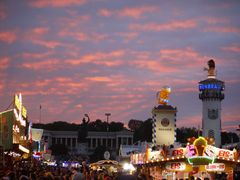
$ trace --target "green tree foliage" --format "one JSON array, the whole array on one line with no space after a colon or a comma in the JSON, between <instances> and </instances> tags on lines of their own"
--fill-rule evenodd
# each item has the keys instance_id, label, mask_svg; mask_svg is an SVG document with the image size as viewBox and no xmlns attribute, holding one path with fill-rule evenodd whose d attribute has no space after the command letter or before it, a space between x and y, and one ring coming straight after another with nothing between
<instances>
[{"instance_id":1,"label":"green tree foliage","mask_svg":"<svg viewBox=\"0 0 240 180\"><path fill-rule=\"evenodd\" d=\"M139 128L135 130L134 135L134 142L139 141L144 141L151 142L152 140L152 119L150 118L148 119L142 123L140 127Z\"/></svg>"},{"instance_id":2,"label":"green tree foliage","mask_svg":"<svg viewBox=\"0 0 240 180\"><path fill-rule=\"evenodd\" d=\"M233 143L239 142L239 138L237 134L232 132L222 132L221 135L221 144L223 145Z\"/></svg>"},{"instance_id":3,"label":"green tree foliage","mask_svg":"<svg viewBox=\"0 0 240 180\"><path fill-rule=\"evenodd\" d=\"M103 121L99 119L96 119L98 120L89 123L88 126L88 130L91 131L107 131L107 127L109 130L109 132L113 132L120 131L125 129L124 126L124 124L120 122L112 122L109 124L105 121Z\"/></svg>"},{"instance_id":4,"label":"green tree foliage","mask_svg":"<svg viewBox=\"0 0 240 180\"><path fill-rule=\"evenodd\" d=\"M62 121L56 121L56 122L45 124L33 124L33 128L38 128L47 130L58 131L78 131L78 130L80 126L80 125L72 123L72 124Z\"/></svg>"},{"instance_id":5,"label":"green tree foliage","mask_svg":"<svg viewBox=\"0 0 240 180\"><path fill-rule=\"evenodd\" d=\"M181 129L177 128L176 133L176 138L177 142L186 143L187 143L187 139L192 137L196 137L197 139L198 135L198 129L194 127L182 127L180 128ZM201 136L201 133L200 134Z\"/></svg>"}]
</instances>

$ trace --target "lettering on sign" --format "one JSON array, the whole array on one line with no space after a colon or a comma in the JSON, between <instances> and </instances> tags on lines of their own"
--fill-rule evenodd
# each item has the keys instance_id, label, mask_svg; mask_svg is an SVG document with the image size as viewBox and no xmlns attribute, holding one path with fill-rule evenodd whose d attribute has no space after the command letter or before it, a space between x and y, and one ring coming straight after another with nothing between
<instances>
[{"instance_id":1,"label":"lettering on sign","mask_svg":"<svg viewBox=\"0 0 240 180\"><path fill-rule=\"evenodd\" d=\"M207 171L224 171L225 169L225 164L223 163L211 163L213 164L206 165L205 168Z\"/></svg>"},{"instance_id":2,"label":"lettering on sign","mask_svg":"<svg viewBox=\"0 0 240 180\"><path fill-rule=\"evenodd\" d=\"M178 149L173 149L171 155L174 156L180 156L184 155L184 149L182 148Z\"/></svg>"},{"instance_id":3,"label":"lettering on sign","mask_svg":"<svg viewBox=\"0 0 240 180\"><path fill-rule=\"evenodd\" d=\"M170 162L166 163L166 169L169 170L177 171L181 171L185 170L186 166L187 165L183 162Z\"/></svg>"},{"instance_id":4,"label":"lettering on sign","mask_svg":"<svg viewBox=\"0 0 240 180\"><path fill-rule=\"evenodd\" d=\"M218 157L230 159L233 159L234 155L233 157L233 152L232 151L220 149L218 155Z\"/></svg>"}]
</instances>

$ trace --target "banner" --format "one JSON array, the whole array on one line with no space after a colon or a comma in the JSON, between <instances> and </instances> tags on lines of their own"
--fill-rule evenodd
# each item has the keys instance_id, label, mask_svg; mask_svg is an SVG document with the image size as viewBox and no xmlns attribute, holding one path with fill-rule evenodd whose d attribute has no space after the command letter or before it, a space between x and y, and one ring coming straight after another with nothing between
<instances>
[{"instance_id":1,"label":"banner","mask_svg":"<svg viewBox=\"0 0 240 180\"><path fill-rule=\"evenodd\" d=\"M13 110L8 110L10 111L1 112L0 115L0 130L1 144L4 148L5 150L8 149L12 149L13 141Z\"/></svg>"},{"instance_id":2,"label":"banner","mask_svg":"<svg viewBox=\"0 0 240 180\"><path fill-rule=\"evenodd\" d=\"M32 128L32 140L35 141L40 141L42 137L43 131L43 129L38 129Z\"/></svg>"}]
</instances>

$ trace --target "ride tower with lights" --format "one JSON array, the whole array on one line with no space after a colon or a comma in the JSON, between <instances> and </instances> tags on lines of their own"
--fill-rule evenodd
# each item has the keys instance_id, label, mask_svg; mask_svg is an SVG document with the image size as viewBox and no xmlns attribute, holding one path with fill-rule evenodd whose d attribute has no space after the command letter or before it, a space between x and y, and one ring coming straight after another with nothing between
<instances>
[{"instance_id":1,"label":"ride tower with lights","mask_svg":"<svg viewBox=\"0 0 240 180\"><path fill-rule=\"evenodd\" d=\"M165 86L157 93L157 97L158 105L153 108L152 111L152 140L153 146L169 145L173 145L176 140L176 116L177 108L167 104L168 103L169 95L171 91L170 87L166 86Z\"/></svg>"},{"instance_id":2,"label":"ride tower with lights","mask_svg":"<svg viewBox=\"0 0 240 180\"><path fill-rule=\"evenodd\" d=\"M220 147L221 145L221 102L224 98L224 88L225 86L223 81L216 79L216 76L215 63L212 59L208 61L208 68L203 69L208 71L208 75L207 79L204 80L199 82L199 99L202 100L202 127L203 131L202 136L210 138L213 138L215 142L215 146Z\"/></svg>"}]
</instances>

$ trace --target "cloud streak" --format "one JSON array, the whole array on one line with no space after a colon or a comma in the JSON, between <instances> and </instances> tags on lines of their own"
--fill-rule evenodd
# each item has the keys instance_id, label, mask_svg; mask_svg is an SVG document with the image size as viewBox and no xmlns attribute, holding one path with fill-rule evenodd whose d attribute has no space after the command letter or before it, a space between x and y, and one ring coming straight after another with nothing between
<instances>
[{"instance_id":1,"label":"cloud streak","mask_svg":"<svg viewBox=\"0 0 240 180\"><path fill-rule=\"evenodd\" d=\"M0 34L0 41L5 42L3 43L12 44L15 40L16 42L17 37L15 32L11 31L1 31Z\"/></svg>"},{"instance_id":2,"label":"cloud streak","mask_svg":"<svg viewBox=\"0 0 240 180\"><path fill-rule=\"evenodd\" d=\"M156 32L161 31L177 31L181 29L191 29L196 28L198 24L197 21L193 20L179 20L177 21L173 21L165 23L154 23L136 24L130 24L129 27L130 30L141 31L152 31Z\"/></svg>"},{"instance_id":3,"label":"cloud streak","mask_svg":"<svg viewBox=\"0 0 240 180\"><path fill-rule=\"evenodd\" d=\"M38 0L30 2L30 4L32 7L39 8L53 7L58 8L69 7L67 6L81 5L85 3L87 1L85 0L57 0L59 1L51 0Z\"/></svg>"},{"instance_id":4,"label":"cloud streak","mask_svg":"<svg viewBox=\"0 0 240 180\"><path fill-rule=\"evenodd\" d=\"M112 10L104 8L99 10L98 14L101 16L108 17L115 16L119 18L127 17L130 18L138 19L144 15L145 14L154 12L158 10L159 9L155 6L142 6L138 7L128 7L116 10Z\"/></svg>"}]
</instances>

